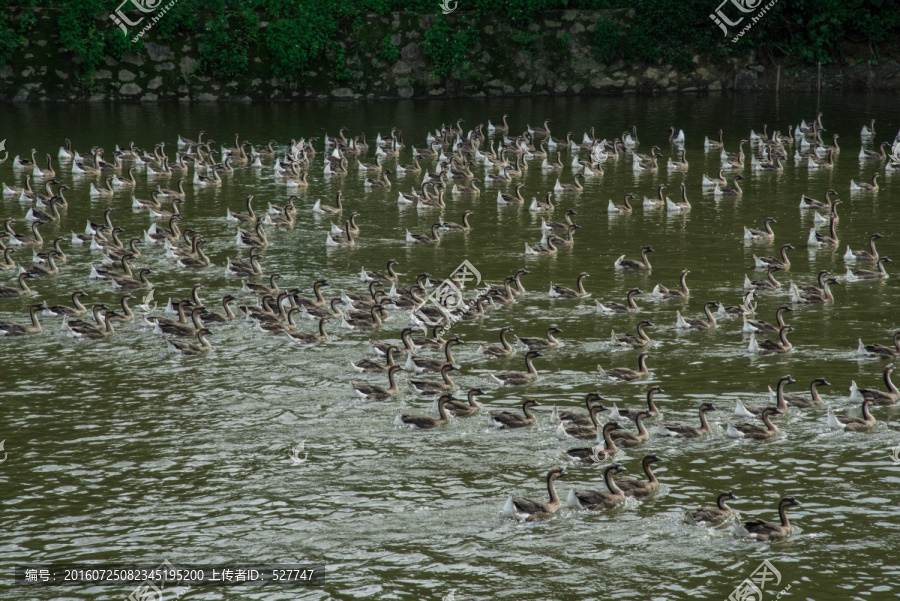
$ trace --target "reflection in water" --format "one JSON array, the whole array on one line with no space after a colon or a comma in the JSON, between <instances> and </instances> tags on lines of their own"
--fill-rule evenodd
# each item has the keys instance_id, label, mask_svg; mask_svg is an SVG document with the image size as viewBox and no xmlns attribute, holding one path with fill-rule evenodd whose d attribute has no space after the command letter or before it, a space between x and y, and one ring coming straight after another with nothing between
<instances>
[{"instance_id":1,"label":"reflection in water","mask_svg":"<svg viewBox=\"0 0 900 601\"><path fill-rule=\"evenodd\" d=\"M877 230L881 255L897 255L896 176L881 177L879 192L850 193L850 181L870 182L879 161L858 160L860 126L877 116L880 142L899 128L889 99L857 95L816 98L793 93L784 97L556 98L264 105L0 106L3 134L13 154L53 151L68 136L76 149L175 141L204 129L227 146L236 131L260 148L270 139L314 138L318 153L306 189L289 188L273 175L270 158L261 170L238 169L215 188L188 187L183 224L202 233L212 266L190 271L177 268L158 246L143 245L137 265L151 267L156 288L148 306L188 297L192 284L202 282L202 300L217 311L223 294L234 294L242 305L256 302L224 268L227 258L246 259L225 212L243 210L249 193L258 211L298 194L295 227L267 229L270 241L260 260L265 274L281 273L280 288L312 295L312 282L327 277L326 296L366 292L359 270L380 270L394 258L404 288L422 271L442 278L467 258L491 284L525 266L523 297L451 330L466 343L453 351L462 370L451 375L461 391L482 386L484 410L519 411L525 397L539 401L535 426L498 431L478 416L425 432L394 428L396 413L430 413L433 400L412 396L401 374L399 396L372 403L354 398L348 380L385 385L384 374L358 375L348 364L365 356L369 340L396 339L407 318L393 310L380 332L352 332L328 323L329 340L310 348L261 333L241 320L210 325L213 352L201 359L174 359L140 319L118 326L110 341L75 341L63 335L60 318L43 317L44 335L0 341L4 354L3 488L4 570L21 561L317 562L331 569L323 589L302 589L301 597L431 598L455 588L458 600L493 597L507 589L524 598L595 598L598 575L624 599L725 598L766 558L800 597L821 598L820 589L841 587L845 598L871 598L894 591L898 571L883 550L896 547L897 466L890 457L898 441L893 407L874 408L878 424L870 435L826 432L824 406L789 411L771 441L730 440L723 427L738 402L763 405L781 376L792 375L797 393L822 376L834 385L818 389L834 412L858 411L846 392L851 382L879 388L884 360L857 360L857 341L891 343L897 278L836 285L834 305L797 303L789 314L791 354L752 356L740 321L723 318L706 331L679 331L676 317L701 318L707 301L735 307L744 299L743 279L765 279L753 256L777 256L782 244L793 243L790 268L775 276L783 284L813 285L820 269L843 277L845 245L860 250ZM527 210L556 184L573 182L570 155L564 154L562 171L542 171L536 158L522 180L525 206L498 207L497 192L513 193L512 183L484 182L482 195L447 195L446 221L458 221L470 209L471 232L445 236L439 245L408 246L405 232L427 232L440 214L397 204L398 194L420 187L420 173L393 173L391 190L366 189L352 162L348 176L323 176L322 138L346 127L372 140L397 125L408 145L422 146L427 133L462 116L470 127L508 112L514 133L551 117L554 137L590 129L608 138L637 125L641 153L658 143L664 157L657 172L634 172L628 156L583 181L584 192L560 192L551 215ZM549 416L553 407L582 410L585 393L599 390L609 408L639 408L655 383L661 420L694 424L701 404L714 403L711 433L691 441L656 435L642 448L622 450L616 459L636 477L645 452L658 454L659 493L610 512L563 510L547 521L522 525L499 518L508 493L542 499L546 471L566 461ZM68 258L59 275L32 281L36 296L0 304L0 320L21 322L34 299L60 305L81 288L91 303L117 304L120 294L107 283L87 278L99 255L66 242L110 206L126 237L141 237L151 223L145 212L130 212L130 192L108 199L88 196L89 179L60 171L70 204L61 221L42 228L47 241L61 234ZM721 127L726 151L733 152L751 129L785 130L822 109L828 134L840 133L842 150L833 169L798 168L792 155L781 172L744 170L743 196L716 195L701 185L703 175L716 176L722 159L702 147ZM785 543L761 544L685 524L685 510L712 504L723 489L734 492L733 508L745 519L777 520L776 500L792 494L804 504L790 513L795 535ZM523 346L506 359L476 360L475 352L509 324L520 337L541 337L556 324L560 343L535 362L540 378L523 388L498 386L488 374L523 369ZM837 247L803 250L815 213L797 209L803 193L822 201L829 186L842 198ZM596 365L635 367L640 350L610 345L610 332L633 333L640 320L650 319L649 376L628 383L601 379ZM325 249L333 219L310 211L317 201L331 205L339 189L362 230L354 248ZM538 243L542 219L559 221L568 209L579 228L574 246L551 257L525 257L522 243ZM656 198L658 185L676 203L684 181L691 210L673 213L635 203L632 214L607 215L609 200ZM571 465L558 487L601 488L603 466ZM688 170L667 169L669 126L685 130ZM770 321L789 296L778 290L755 294L756 318ZM617 256L633 257L652 244L652 271L625 272L613 268ZM623 302L633 288L644 290L635 312L599 314L594 300ZM675 286L683 269L689 269L689 299L661 299L650 293L656 284ZM572 287L581 271L590 273L584 297L551 299L550 282ZM744 243L744 227L758 228L768 216L777 220L774 239ZM134 196L146 199L157 184L176 189L177 180L140 176ZM297 590L245 592L247 598L296 599ZM2 215L22 219L28 207L4 197ZM95 599L109 592L72 587L67 598ZM34 589L30 598L58 598L58 589ZM22 185L5 163L0 180ZM408 151L384 164L412 163ZM224 590L209 589L210 598L230 597ZM14 256L29 267L29 251Z\"/></svg>"}]
</instances>

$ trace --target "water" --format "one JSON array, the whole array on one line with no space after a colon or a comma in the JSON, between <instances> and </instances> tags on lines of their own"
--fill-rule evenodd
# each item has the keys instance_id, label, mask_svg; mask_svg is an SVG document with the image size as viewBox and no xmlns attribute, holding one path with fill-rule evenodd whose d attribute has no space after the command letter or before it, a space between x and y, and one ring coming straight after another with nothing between
<instances>
[{"instance_id":1,"label":"water","mask_svg":"<svg viewBox=\"0 0 900 601\"><path fill-rule=\"evenodd\" d=\"M878 163L858 161L860 126L876 116L877 141L891 140L900 126L891 98L864 95L826 96L773 96L342 103L284 105L0 106L3 134L12 153L52 152L68 137L77 149L165 140L171 152L179 133L193 139L200 128L229 145L235 131L256 144L317 136L317 155L293 230L270 231L262 268L284 275L280 285L310 292L313 280L328 277L327 294L364 290L357 273L398 259L405 286L422 270L442 278L466 257L493 283L526 265L525 296L479 321L457 325L460 390L482 385L486 409L517 409L526 395L540 400L538 426L510 432L488 429L483 418L460 419L437 431L402 431L391 424L397 411L429 413L432 403L403 391L388 402L354 400L348 380L384 383L385 377L352 373L347 361L365 357L370 339L396 338L407 317L394 311L381 332L347 332L330 322L328 343L306 348L260 333L243 322L211 325L214 352L202 358L173 359L161 338L134 324L121 325L111 341L75 341L63 335L59 318L43 318L44 335L0 341L6 461L1 467L3 599L124 599L132 587L16 590L10 583L12 565L23 562L127 563L312 562L327 565L327 580L315 588L266 590L192 589L185 597L211 599L442 598L455 588L455 599L597 599L600 586L625 599L724 599L767 558L777 567L790 591L795 599L884 599L897 594L900 468L889 457L899 442L893 407L874 409L879 423L871 434L833 434L824 429L825 407L793 412L774 441L733 441L723 431L736 400L765 403L767 387L791 373L799 393L817 376L833 382L821 393L836 412L859 410L848 398L849 381L880 389L883 361L856 358L857 339L887 344L896 328L897 279L836 286L834 306L798 306L788 315L795 352L780 356L751 357L737 321L724 321L712 332L676 332L675 311L700 317L705 300L739 304L744 273L756 278L751 254L774 254L782 243L793 242L792 268L778 279L812 284L819 268L843 275L843 248L863 249L870 234L880 231L880 254L898 257L898 176L884 176L879 193L849 194L849 179L869 181ZM397 193L418 184L418 176L395 176L392 191L365 190L353 167L347 177L322 175L322 137L344 126L373 138L398 125L408 145L423 146L426 132L462 116L468 128L505 112L515 130L551 117L554 136L590 128L610 137L636 123L643 153L657 143L669 157L668 125L685 129L690 170L634 176L628 159L605 165L605 176L586 179L584 193L559 195L554 220L576 207L576 245L553 258L525 259L522 244L539 240L540 218L524 209L497 207L496 192L512 186L489 185L480 198L449 198L445 219L457 221L465 208L475 210L471 233L448 236L437 247L415 248L404 244L405 231L426 232L439 215L397 206ZM558 441L549 420L550 407L582 408L584 393L598 389L612 406L640 406L650 382L666 389L657 399L666 420L694 422L702 401L716 402L713 433L699 441L652 439L644 448L622 451L617 459L635 476L647 451L661 455L657 496L598 514L563 509L549 521L522 525L499 517L508 493L544 498L544 475L574 443ZM189 273L163 257L161 247L143 247L158 301L185 297L196 281L209 307L229 291L253 302L222 269L227 257L245 257L234 245L235 226L223 219L252 192L258 210L290 196L266 160L263 170L239 169L217 190L188 188L184 225L201 231L214 266ZM812 171L789 160L783 174L745 172L743 199L716 199L700 190L701 175L718 170L718 153L703 154L702 139L723 127L728 151L752 128L782 129L822 110L828 133L841 133L842 151L833 170ZM64 234L70 259L58 276L33 281L34 297L0 301L0 320L24 322L31 302L61 303L79 287L95 302L117 303L112 286L87 278L95 253L70 247L67 237L109 207L129 238L151 225L147 214L131 212L129 194L91 201L87 179L74 181L66 168L61 174L71 204L61 223L43 227L45 239ZM782 543L764 544L684 524L684 511L708 504L728 488L740 499L731 504L745 518L776 520L779 497L794 494L804 505L790 512L796 534ZM562 345L536 362L541 378L525 388L498 388L487 372L522 368L522 350L507 361L476 362L474 351L507 324L520 336L540 336L550 324L560 325ZM654 321L650 378L626 385L598 380L596 366L636 366L637 352L608 349L609 331L631 332L642 317ZM808 251L805 243L813 214L797 210L802 192L820 199L828 186L840 193L839 251ZM315 200L331 203L338 188L363 229L355 249L325 249L329 221L308 212ZM661 302L639 295L637 315L612 317L595 314L594 300L622 302L630 287L675 286L684 267L691 269L689 302ZM694 210L681 216L637 207L629 217L609 217L605 206L628 191L652 197L661 182L675 201L683 179ZM651 274L623 274L611 268L619 254L637 258L642 245L654 245ZM570 286L584 269L589 299L553 301L546 295L551 281ZM602 487L600 467L572 466L558 487ZM768 216L777 218L775 244L744 246L742 226L758 227ZM535 159L523 181L526 200L550 190L557 175L543 175ZM760 294L757 316L770 321L787 295ZM22 219L27 208L5 197L1 215ZM310 458L296 467L289 453L302 440ZM140 174L137 196L144 199L157 182ZM19 183L8 162L0 167L0 180ZM563 182L571 181L570 155L564 154Z\"/></svg>"}]
</instances>

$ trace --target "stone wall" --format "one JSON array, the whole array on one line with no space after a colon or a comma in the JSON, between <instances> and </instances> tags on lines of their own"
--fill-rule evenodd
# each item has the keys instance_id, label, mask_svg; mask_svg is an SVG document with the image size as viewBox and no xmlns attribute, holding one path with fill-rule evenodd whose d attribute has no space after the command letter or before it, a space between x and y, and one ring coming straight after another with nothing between
<instances>
[{"instance_id":1,"label":"stone wall","mask_svg":"<svg viewBox=\"0 0 900 601\"><path fill-rule=\"evenodd\" d=\"M301 85L289 85L273 76L264 56L251 54L249 74L233 80L220 80L198 72L200 56L196 40L188 38L167 44L148 31L141 51L127 53L121 62L107 56L87 85L74 80L71 56L60 48L55 29L55 12L39 10L35 35L0 71L0 101L216 101L288 100L298 98L388 98L526 95L673 93L755 89L814 90L818 84L826 88L900 89L900 63L884 59L876 68L869 63L827 68L784 68L781 74L771 62L759 60L752 54L719 65L701 55L693 56L694 67L686 73L666 64L624 63L600 64L594 57L592 46L594 26L603 11L567 11L549 12L523 32L500 22L485 26L468 53L466 67L457 78L436 79L424 51L424 34L434 16L409 13L370 14L361 29L356 31L353 46L345 42L347 71L340 80L335 77L332 60L326 58L313 66ZM386 34L399 51L399 59L385 62L378 49Z\"/></svg>"}]
</instances>

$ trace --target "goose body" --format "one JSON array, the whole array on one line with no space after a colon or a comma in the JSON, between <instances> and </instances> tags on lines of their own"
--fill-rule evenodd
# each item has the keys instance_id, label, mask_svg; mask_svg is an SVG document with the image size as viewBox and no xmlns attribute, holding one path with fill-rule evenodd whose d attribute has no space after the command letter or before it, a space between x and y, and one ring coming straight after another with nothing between
<instances>
[{"instance_id":1,"label":"goose body","mask_svg":"<svg viewBox=\"0 0 900 601\"><path fill-rule=\"evenodd\" d=\"M537 379L538 373L533 364L533 359L544 355L539 351L531 350L525 356L526 366L527 370L523 372L502 372L490 374L491 378L500 384L510 386L527 384Z\"/></svg>"},{"instance_id":2,"label":"goose body","mask_svg":"<svg viewBox=\"0 0 900 601\"><path fill-rule=\"evenodd\" d=\"M650 354L646 352L641 352L638 358L638 370L622 367L613 368L604 370L601 366L597 366L601 376L612 380L631 381L647 376L649 372L645 361Z\"/></svg>"},{"instance_id":3,"label":"goose body","mask_svg":"<svg viewBox=\"0 0 900 601\"><path fill-rule=\"evenodd\" d=\"M736 498L730 491L726 491L719 494L715 506L703 506L696 510L692 511L688 514L693 523L702 526L715 527L720 525L733 517L733 512L730 507L725 503L730 500L735 500Z\"/></svg>"},{"instance_id":4,"label":"goose body","mask_svg":"<svg viewBox=\"0 0 900 601\"><path fill-rule=\"evenodd\" d=\"M605 468L604 479L609 492L593 490L579 490L574 488L570 489L566 502L569 507L594 511L610 509L625 502L625 495L613 476L626 470L619 464L614 464Z\"/></svg>"},{"instance_id":5,"label":"goose body","mask_svg":"<svg viewBox=\"0 0 900 601\"><path fill-rule=\"evenodd\" d=\"M499 429L516 429L534 424L537 418L531 410L532 408L540 405L535 399L526 399L522 406L522 414L505 411L493 411L488 413L488 423Z\"/></svg>"},{"instance_id":6,"label":"goose body","mask_svg":"<svg viewBox=\"0 0 900 601\"><path fill-rule=\"evenodd\" d=\"M549 503L510 495L505 503L502 513L504 518L522 521L533 521L545 518L558 511L562 505L555 487L555 483L557 479L566 475L566 470L561 467L555 467L549 471L546 478L548 493L550 498Z\"/></svg>"},{"instance_id":7,"label":"goose body","mask_svg":"<svg viewBox=\"0 0 900 601\"><path fill-rule=\"evenodd\" d=\"M664 422L659 425L659 432L661 435L679 438L696 438L702 436L710 432L710 426L706 414L709 411L715 411L716 409L712 403L706 402L701 405L699 410L700 422L700 426L696 426L688 424L669 422Z\"/></svg>"},{"instance_id":8,"label":"goose body","mask_svg":"<svg viewBox=\"0 0 900 601\"><path fill-rule=\"evenodd\" d=\"M786 512L787 508L793 506L799 506L801 503L792 497L786 497L779 502L778 509L781 520L780 524L773 523L762 520L754 520L743 523L744 529L752 536L759 540L763 541L780 540L791 534L791 527Z\"/></svg>"}]
</instances>

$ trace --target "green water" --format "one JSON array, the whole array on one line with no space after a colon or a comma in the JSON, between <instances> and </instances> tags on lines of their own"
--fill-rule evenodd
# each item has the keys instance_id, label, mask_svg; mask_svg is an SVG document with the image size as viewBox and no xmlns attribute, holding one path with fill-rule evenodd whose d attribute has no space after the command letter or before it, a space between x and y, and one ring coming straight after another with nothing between
<instances>
[{"instance_id":1,"label":"green water","mask_svg":"<svg viewBox=\"0 0 900 601\"><path fill-rule=\"evenodd\" d=\"M342 103L278 105L0 106L0 134L13 155L35 149L53 154L67 136L77 150L166 140L171 159L178 133L194 139L201 128L230 147L234 132L260 146L274 137L282 150L290 138L319 138L308 190L299 193L297 224L292 230L270 231L262 269L282 274L281 286L309 291L316 278L327 277L326 295L365 290L358 273L398 259L404 286L423 270L442 278L466 258L493 284L524 265L525 296L477 321L456 325L459 390L482 386L484 408L516 410L526 396L541 401L536 427L497 432L478 416L430 432L394 428L396 412L430 413L432 403L409 393L401 372L401 394L381 403L354 399L349 380L385 384L386 377L355 374L347 364L368 354L367 340L396 339L409 314L395 310L379 332L348 332L332 321L325 344L305 348L260 332L243 321L211 325L213 352L186 360L168 355L163 339L138 324L123 324L109 341L91 342L65 337L59 318L42 318L43 335L0 340L3 420L0 431L8 458L1 466L0 599L120 599L133 587L15 588L11 568L22 562L89 563L319 563L327 566L327 580L316 588L248 590L194 587L183 599L440 599L455 589L455 599L597 599L724 599L767 558L783 578L765 597L791 584L789 599L888 599L898 595L900 470L890 455L900 441L894 408L875 408L878 424L870 434L831 433L825 428L825 407L793 411L771 441L732 440L724 432L736 401L763 403L780 376L793 375L799 393L817 376L834 384L820 391L836 413L859 410L847 397L850 381L880 389L883 361L856 358L857 339L887 344L897 328L897 279L836 285L833 306L797 306L787 317L795 350L788 355L752 357L739 321L724 320L708 333L675 331L676 311L697 318L708 300L738 305L745 273L758 280L751 255L774 254L782 243L794 243L791 269L778 279L812 284L820 268L843 276L845 244L860 250L877 230L881 255L900 257L899 174L883 176L879 193L849 194L850 179L869 181L879 163L858 161L860 126L876 117L877 141L892 140L900 125L893 96L772 96ZM497 207L496 193L512 186L491 184L480 197L447 197L446 221L473 209L471 233L448 235L437 247L409 247L404 232L426 232L440 214L397 206L397 194L419 184L418 175L394 176L391 191L366 190L353 160L348 176L323 176L323 138L344 126L373 140L399 126L407 145L423 146L427 133L462 116L466 129L506 113L515 132L550 118L555 136L589 129L609 138L637 124L641 153L657 143L669 157L668 126L685 129L689 171L634 175L629 157L604 165L605 175L586 179L584 193L558 195L554 220L575 207L576 245L552 258L525 258L524 242L537 243L541 219L524 208ZM610 405L639 407L651 382L666 390L656 399L666 420L694 422L701 402L714 401L713 433L693 442L652 436L643 448L621 451L616 460L637 476L644 453L660 454L658 495L611 512L589 513L565 508L546 522L519 524L499 516L508 493L543 499L545 474L576 441L559 441L549 418L552 406L581 409L585 392L599 391ZM239 169L218 190L189 188L183 225L202 232L214 267L188 272L164 257L161 246L145 247L137 265L152 267L156 301L185 297L197 281L208 307L229 292L254 302L223 269L227 257L245 258L224 215L253 193L259 210L292 194L265 160L263 169ZM744 169L744 196L718 200L700 189L702 174L717 172L719 153L703 153L703 137L723 128L728 151L747 133L813 119L818 109L843 147L834 170L809 170L789 159L782 175ZM31 281L35 294L22 300L0 300L0 321L26 322L30 303L66 303L72 290L85 289L91 302L118 303L111 285L87 278L99 254L71 247L67 238L114 205L113 221L138 237L151 223L146 213L132 213L128 191L109 201L89 199L89 182L58 168L70 205L61 222L43 227L46 240L63 234L69 259L59 275ZM713 503L718 491L731 489L739 499L731 504L742 518L776 520L777 499L792 494L804 504L790 513L795 534L784 542L762 543L684 524L684 511ZM497 387L488 372L523 368L521 349L508 361L477 361L474 351L507 324L520 336L540 336L551 323L562 328L561 345L536 361L540 379L525 387ZM649 379L627 384L600 381L596 367L636 366L637 351L609 349L610 330L630 333L639 319L653 320ZM828 186L840 192L839 251L806 249L812 213L797 210L803 192L821 200ZM629 287L675 286L682 268L689 268L690 299L684 303L636 297L641 311L629 316L598 316L593 300L622 302ZM324 239L332 221L309 212L316 199L330 204L339 188L362 229L355 248L327 250ZM684 180L694 210L682 215L643 209L639 201L665 182L674 201ZM572 465L558 487L564 499L570 486L602 488L602 468ZM652 273L623 273L612 269L618 255L637 258L642 245L653 244ZM527 201L552 189L556 174L543 174L536 158L522 181ZM550 281L571 286L580 271L589 271L586 300L549 299ZM742 226L759 227L765 216L776 218L774 244L744 245ZM631 190L640 198L631 216L609 217L605 207ZM771 321L787 294L759 294L757 317ZM26 206L4 197L1 217L13 216L21 233ZM137 197L175 181L138 175ZM289 454L303 440L309 460L296 467ZM21 185L9 162L0 165L0 180ZM571 182L571 156L564 152L562 182ZM13 285L12 272L1 272L0 285ZM29 267L30 250L15 257Z\"/></svg>"}]
</instances>

